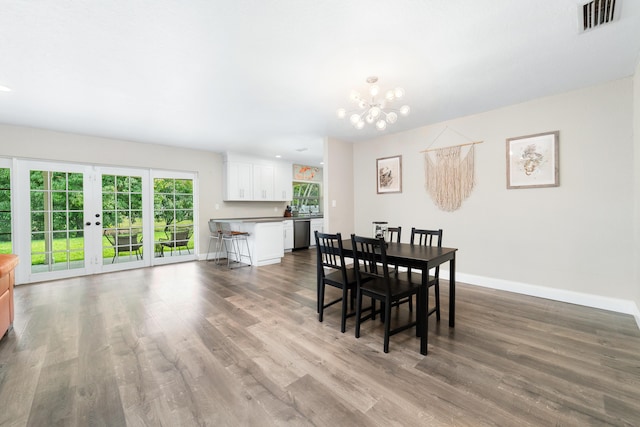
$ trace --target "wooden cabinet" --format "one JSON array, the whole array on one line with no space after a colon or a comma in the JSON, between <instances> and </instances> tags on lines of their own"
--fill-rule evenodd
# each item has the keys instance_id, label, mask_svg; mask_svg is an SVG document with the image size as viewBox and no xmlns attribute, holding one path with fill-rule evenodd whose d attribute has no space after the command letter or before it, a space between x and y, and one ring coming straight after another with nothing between
<instances>
[{"instance_id":1,"label":"wooden cabinet","mask_svg":"<svg viewBox=\"0 0 640 427\"><path fill-rule=\"evenodd\" d=\"M14 295L15 273L15 268L18 263L18 256L11 254L0 254L0 339L4 336L6 331L12 327L14 319Z\"/></svg>"},{"instance_id":2,"label":"wooden cabinet","mask_svg":"<svg viewBox=\"0 0 640 427\"><path fill-rule=\"evenodd\" d=\"M283 220L283 241L284 239L283 245L285 251L292 251L294 244L294 237L293 220Z\"/></svg>"},{"instance_id":3,"label":"wooden cabinet","mask_svg":"<svg viewBox=\"0 0 640 427\"><path fill-rule=\"evenodd\" d=\"M310 226L310 241L309 246L315 246L316 243L315 238L315 231L318 231L319 233L323 233L324 219L322 218L314 218L316 219L311 219Z\"/></svg>"},{"instance_id":4,"label":"wooden cabinet","mask_svg":"<svg viewBox=\"0 0 640 427\"><path fill-rule=\"evenodd\" d=\"M228 201L292 201L292 163L279 162L227 153L224 160L223 169L223 200Z\"/></svg>"}]
</instances>

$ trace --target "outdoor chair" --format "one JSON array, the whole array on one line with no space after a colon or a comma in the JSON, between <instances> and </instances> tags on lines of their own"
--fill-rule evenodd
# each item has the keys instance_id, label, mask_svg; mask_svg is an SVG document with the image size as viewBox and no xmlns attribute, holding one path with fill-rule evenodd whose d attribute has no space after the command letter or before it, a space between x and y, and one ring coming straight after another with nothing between
<instances>
[{"instance_id":1,"label":"outdoor chair","mask_svg":"<svg viewBox=\"0 0 640 427\"><path fill-rule=\"evenodd\" d=\"M164 256L164 248L169 248L172 254L174 249L176 249L181 253L182 248L186 249L189 254L191 253L188 246L191 237L193 232L193 226L179 227L167 226L165 229L166 238L160 238L158 243L161 245L161 256Z\"/></svg>"},{"instance_id":2,"label":"outdoor chair","mask_svg":"<svg viewBox=\"0 0 640 427\"><path fill-rule=\"evenodd\" d=\"M104 230L103 234L114 249L114 255L111 263L114 263L119 254L123 252L130 253L135 253L137 261L138 260L142 259L142 254L141 250L142 244L142 239L138 240L139 233L129 229L123 230L111 229L113 230Z\"/></svg>"}]
</instances>

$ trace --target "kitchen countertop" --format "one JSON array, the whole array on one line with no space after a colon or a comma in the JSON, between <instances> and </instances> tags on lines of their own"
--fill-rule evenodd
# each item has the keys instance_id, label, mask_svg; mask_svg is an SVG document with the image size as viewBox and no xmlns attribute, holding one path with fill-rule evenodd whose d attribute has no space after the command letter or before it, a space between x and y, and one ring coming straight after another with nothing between
<instances>
[{"instance_id":1,"label":"kitchen countertop","mask_svg":"<svg viewBox=\"0 0 640 427\"><path fill-rule=\"evenodd\" d=\"M213 221L228 222L238 222L255 223L278 222L276 221L292 220L294 221L299 220L322 219L324 215L312 215L310 216L284 217L264 217L242 218L232 218L212 219Z\"/></svg>"}]
</instances>

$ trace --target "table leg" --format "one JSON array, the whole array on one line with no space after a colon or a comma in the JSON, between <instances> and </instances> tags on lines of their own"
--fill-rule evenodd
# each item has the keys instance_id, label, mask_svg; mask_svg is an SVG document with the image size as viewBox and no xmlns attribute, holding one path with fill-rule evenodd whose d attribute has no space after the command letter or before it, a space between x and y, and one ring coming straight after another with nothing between
<instances>
[{"instance_id":1,"label":"table leg","mask_svg":"<svg viewBox=\"0 0 640 427\"><path fill-rule=\"evenodd\" d=\"M450 262L450 273L449 286L450 290L449 301L449 326L454 328L455 324L455 271L456 267L455 256L455 252Z\"/></svg>"},{"instance_id":2,"label":"table leg","mask_svg":"<svg viewBox=\"0 0 640 427\"><path fill-rule=\"evenodd\" d=\"M429 279L429 269L425 268L422 272L422 279L420 289L418 294L419 300L417 310L418 321L417 322L417 327L420 333L420 353L423 355L427 355L428 334L428 309L429 293L427 284Z\"/></svg>"}]
</instances>

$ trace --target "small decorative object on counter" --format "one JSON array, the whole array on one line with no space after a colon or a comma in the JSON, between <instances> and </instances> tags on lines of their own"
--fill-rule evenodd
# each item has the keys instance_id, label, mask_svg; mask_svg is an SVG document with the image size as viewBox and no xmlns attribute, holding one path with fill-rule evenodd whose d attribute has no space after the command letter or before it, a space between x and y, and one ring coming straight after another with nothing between
<instances>
[{"instance_id":1,"label":"small decorative object on counter","mask_svg":"<svg viewBox=\"0 0 640 427\"><path fill-rule=\"evenodd\" d=\"M373 222L373 237L377 239L381 237L385 238L384 237L387 231L388 226L388 222L384 221L377 221Z\"/></svg>"},{"instance_id":2,"label":"small decorative object on counter","mask_svg":"<svg viewBox=\"0 0 640 427\"><path fill-rule=\"evenodd\" d=\"M284 213L284 217L292 217L292 211L291 206L287 205Z\"/></svg>"}]
</instances>

